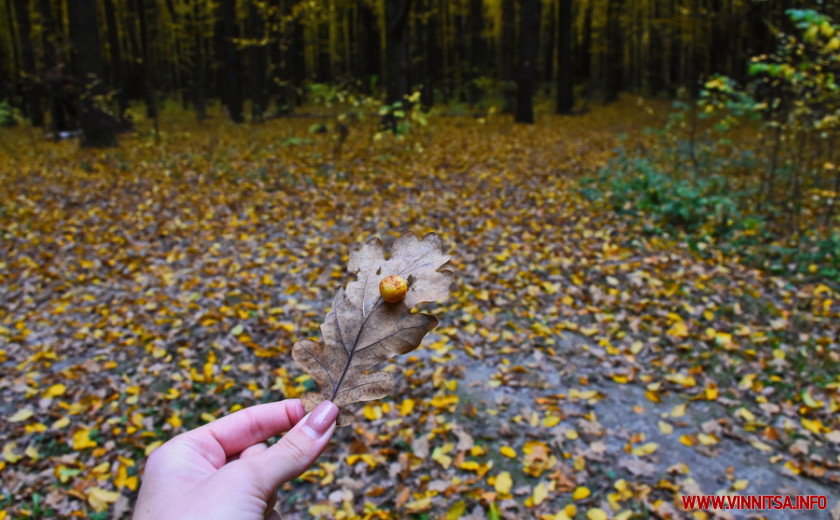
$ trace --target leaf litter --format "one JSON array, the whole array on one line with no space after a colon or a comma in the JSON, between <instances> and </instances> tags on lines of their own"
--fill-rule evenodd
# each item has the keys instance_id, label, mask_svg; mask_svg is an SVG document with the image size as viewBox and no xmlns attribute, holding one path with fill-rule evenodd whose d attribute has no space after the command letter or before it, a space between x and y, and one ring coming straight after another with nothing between
<instances>
[{"instance_id":1,"label":"leaf litter","mask_svg":"<svg viewBox=\"0 0 840 520\"><path fill-rule=\"evenodd\" d=\"M290 361L291 344L315 336L344 276L343 267L355 245L374 235L396 241L398 230L436 231L445 243L459 245L450 262L459 275L450 299L426 309L444 324L429 334L425 346L381 367L386 373L401 372L389 397L363 404L352 427L340 429L324 456L300 479L283 487L279 506L285 518L399 518L413 514L449 518L623 518L641 511L667 518L687 517L677 506L679 492L828 489L838 483L838 293L816 282L783 279L745 268L727 256L701 258L677 237L645 234L645 223L620 216L581 197L575 179L605 165L620 133L641 127L647 112L632 102L601 108L579 118L549 116L536 127L517 127L502 119L446 118L420 139L425 153L417 154L398 141L369 142L361 131L350 134L342 158L327 165L330 143L317 141L292 148L279 144L291 134L306 135L306 121L278 121L251 128L171 120L167 137L155 145L137 133L111 152L78 151L72 143L42 144L2 157L0 204L0 412L7 421L0 434L0 507L10 518L34 514L39 507L55 516L130 515L145 458L166 439L244 406L313 392L317 384ZM763 471L761 482L727 460L747 460Z\"/></svg>"}]
</instances>

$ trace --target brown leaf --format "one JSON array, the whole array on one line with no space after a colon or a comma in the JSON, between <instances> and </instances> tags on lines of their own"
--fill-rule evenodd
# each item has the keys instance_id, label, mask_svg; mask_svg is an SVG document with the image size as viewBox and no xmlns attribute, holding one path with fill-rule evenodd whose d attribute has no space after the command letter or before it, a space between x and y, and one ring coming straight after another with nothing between
<instances>
[{"instance_id":1,"label":"brown leaf","mask_svg":"<svg viewBox=\"0 0 840 520\"><path fill-rule=\"evenodd\" d=\"M438 322L434 316L409 311L411 306L447 296L452 273L438 271L450 258L442 254L442 241L432 233L419 242L411 232L406 232L395 242L390 259L385 260L381 241L377 238L367 242L360 251L350 255L350 270L357 272L357 280L349 284L346 292L340 288L335 297L332 308L321 327L324 345L308 339L297 342L292 350L293 357L320 386L320 392L303 395L302 401L308 412L324 400L331 400L342 409L337 425L347 425L353 421L353 415L343 407L356 402L379 399L387 395L393 388L393 381L389 373L372 371L374 366L397 355L404 354L418 347L425 334L435 328ZM387 303L379 296L378 281L390 274L398 274L409 280L409 290L404 301L396 303Z\"/></svg>"},{"instance_id":2,"label":"brown leaf","mask_svg":"<svg viewBox=\"0 0 840 520\"><path fill-rule=\"evenodd\" d=\"M409 309L421 303L439 300L448 296L453 274L449 271L439 271L448 263L450 256L443 254L443 243L438 235L431 233L418 240L412 231L406 231L392 245L390 258L386 260L383 243L377 236L370 240L361 248L349 256L348 271L356 274L357 279L347 285L347 298L355 305L361 309L361 315L366 317L380 299L379 282L388 275L395 274L403 277L408 281L409 287L403 302Z\"/></svg>"}]
</instances>

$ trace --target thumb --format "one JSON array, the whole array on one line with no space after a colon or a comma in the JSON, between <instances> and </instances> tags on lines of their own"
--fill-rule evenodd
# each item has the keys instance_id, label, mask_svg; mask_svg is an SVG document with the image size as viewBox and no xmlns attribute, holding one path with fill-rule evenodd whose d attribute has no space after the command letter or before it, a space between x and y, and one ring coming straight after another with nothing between
<instances>
[{"instance_id":1,"label":"thumb","mask_svg":"<svg viewBox=\"0 0 840 520\"><path fill-rule=\"evenodd\" d=\"M262 453L242 460L246 464L257 474L257 485L269 494L273 493L282 484L300 475L310 467L327 446L335 428L335 422L339 412L338 406L329 401L324 401L308 414L276 443Z\"/></svg>"}]
</instances>

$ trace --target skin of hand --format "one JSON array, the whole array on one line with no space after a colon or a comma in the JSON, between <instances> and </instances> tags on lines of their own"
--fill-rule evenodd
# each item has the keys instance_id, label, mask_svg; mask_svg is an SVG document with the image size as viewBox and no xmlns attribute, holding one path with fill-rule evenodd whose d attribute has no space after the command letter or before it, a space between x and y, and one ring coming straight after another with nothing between
<instances>
[{"instance_id":1,"label":"skin of hand","mask_svg":"<svg viewBox=\"0 0 840 520\"><path fill-rule=\"evenodd\" d=\"M299 399L293 399L249 407L173 438L155 450L147 461L139 496L134 509L133 520L199 519L203 520L228 519L256 520L279 519L279 515L273 510L279 486L303 473L325 449L334 431L338 408L329 401L322 402L307 416ZM269 448L264 441L283 432L289 432Z\"/></svg>"}]
</instances>

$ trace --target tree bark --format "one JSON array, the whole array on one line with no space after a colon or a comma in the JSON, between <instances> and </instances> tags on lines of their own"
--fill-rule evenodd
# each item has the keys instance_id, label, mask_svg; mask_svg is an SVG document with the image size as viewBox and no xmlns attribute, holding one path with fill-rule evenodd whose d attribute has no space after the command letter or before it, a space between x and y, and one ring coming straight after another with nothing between
<instances>
[{"instance_id":1,"label":"tree bark","mask_svg":"<svg viewBox=\"0 0 840 520\"><path fill-rule=\"evenodd\" d=\"M238 36L236 21L236 0L222 0L221 11L224 46L224 52L223 77L222 81L224 93L224 103L232 121L239 123L244 120L243 111L242 87L240 74L241 70L240 57L235 40Z\"/></svg>"},{"instance_id":2,"label":"tree bark","mask_svg":"<svg viewBox=\"0 0 840 520\"><path fill-rule=\"evenodd\" d=\"M123 87L124 83L121 51L119 41L119 29L117 25L113 0L104 0L105 11L110 62L110 83L112 88L115 92L117 109L119 117L122 117L128 107L126 96Z\"/></svg>"},{"instance_id":3,"label":"tree bark","mask_svg":"<svg viewBox=\"0 0 840 520\"><path fill-rule=\"evenodd\" d=\"M607 49L605 78L604 99L607 103L618 100L618 95L622 87L623 78L622 69L623 65L622 60L622 40L620 16L623 8L623 0L608 0L607 21Z\"/></svg>"},{"instance_id":4,"label":"tree bark","mask_svg":"<svg viewBox=\"0 0 840 520\"><path fill-rule=\"evenodd\" d=\"M70 33L75 53L76 76L82 87L79 116L84 135L81 142L82 147L101 147L116 146L116 130L114 120L95 106L95 98L104 94L104 69L98 30L99 26L96 9L96 0L74 0L73 5L69 12Z\"/></svg>"},{"instance_id":5,"label":"tree bark","mask_svg":"<svg viewBox=\"0 0 840 520\"><path fill-rule=\"evenodd\" d=\"M206 118L206 108L207 104L206 99L206 66L204 54L204 50L205 42L203 36L203 28L206 21L202 13L199 0L193 0L193 13L192 26L194 46L193 97L193 101L196 113L197 119L202 120Z\"/></svg>"},{"instance_id":6,"label":"tree bark","mask_svg":"<svg viewBox=\"0 0 840 520\"><path fill-rule=\"evenodd\" d=\"M486 62L486 48L483 33L484 21L483 4L483 0L470 0L469 7L468 23L470 38L469 56L467 76L469 97L469 101L471 105L477 103L482 94L478 86L477 80L485 74Z\"/></svg>"},{"instance_id":7,"label":"tree bark","mask_svg":"<svg viewBox=\"0 0 840 520\"><path fill-rule=\"evenodd\" d=\"M517 78L517 95L514 122L530 124L534 124L533 101L533 95L536 76L536 63L539 38L540 0L523 0L521 3L519 49L519 58Z\"/></svg>"},{"instance_id":8,"label":"tree bark","mask_svg":"<svg viewBox=\"0 0 840 520\"><path fill-rule=\"evenodd\" d=\"M515 0L502 0L502 22L500 64L502 87L505 100L505 113L512 113L515 104L514 100L512 84L515 76L516 36L516 30L515 25L516 17Z\"/></svg>"},{"instance_id":9,"label":"tree bark","mask_svg":"<svg viewBox=\"0 0 840 520\"><path fill-rule=\"evenodd\" d=\"M252 41L252 45L249 51L249 75L251 106L251 117L254 122L262 120L268 105L265 77L267 63L266 48L261 42L264 36L264 26L261 15L254 0L250 0L248 22L249 37Z\"/></svg>"},{"instance_id":10,"label":"tree bark","mask_svg":"<svg viewBox=\"0 0 840 520\"><path fill-rule=\"evenodd\" d=\"M407 23L410 10L411 0L386 0L386 88L386 104L391 105L403 102L405 97L409 92L408 79L408 39ZM382 123L396 133L397 129L397 120L392 111L383 116Z\"/></svg>"},{"instance_id":11,"label":"tree bark","mask_svg":"<svg viewBox=\"0 0 840 520\"><path fill-rule=\"evenodd\" d=\"M44 115L36 79L37 75L33 45L32 46L30 16L27 0L15 0L15 10L18 26L18 32L24 77L22 82L22 91L25 101L25 113L34 127L41 127L44 123Z\"/></svg>"},{"instance_id":12,"label":"tree bark","mask_svg":"<svg viewBox=\"0 0 840 520\"><path fill-rule=\"evenodd\" d=\"M572 0L560 0L558 37L559 36L558 62L557 107L557 114L572 114L574 102L573 89L574 82L573 75L574 69L573 65L572 36Z\"/></svg>"}]
</instances>

